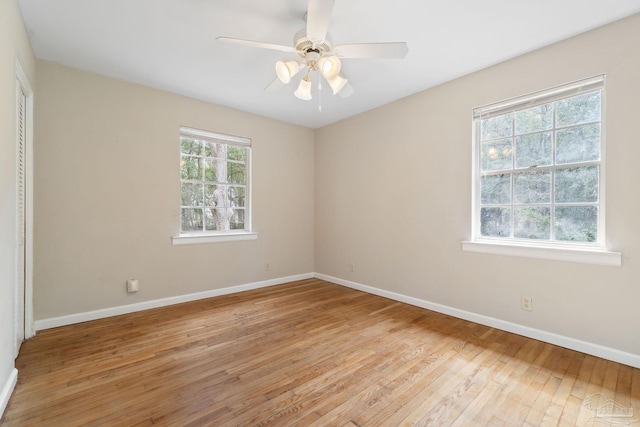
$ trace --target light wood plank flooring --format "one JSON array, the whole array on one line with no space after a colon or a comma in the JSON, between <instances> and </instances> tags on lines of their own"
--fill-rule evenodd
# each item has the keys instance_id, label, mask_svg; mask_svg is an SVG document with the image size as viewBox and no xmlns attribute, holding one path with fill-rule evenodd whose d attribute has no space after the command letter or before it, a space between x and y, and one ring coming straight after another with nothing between
<instances>
[{"instance_id":1,"label":"light wood plank flooring","mask_svg":"<svg viewBox=\"0 0 640 427\"><path fill-rule=\"evenodd\" d=\"M34 338L24 343L17 364L20 378L4 415L3 426L242 426L265 425L292 426L390 426L415 425L474 426L610 425L611 417L594 417L596 408L607 404L607 398L620 406L616 419L631 422L640 418L640 370L545 343L321 281L312 279L293 283L42 331Z\"/></svg>"}]
</instances>

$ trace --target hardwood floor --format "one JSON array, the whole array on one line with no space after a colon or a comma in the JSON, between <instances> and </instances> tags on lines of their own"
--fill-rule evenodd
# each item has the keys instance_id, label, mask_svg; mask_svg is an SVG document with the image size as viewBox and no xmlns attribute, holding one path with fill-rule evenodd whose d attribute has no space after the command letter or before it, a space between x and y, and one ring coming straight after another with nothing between
<instances>
[{"instance_id":1,"label":"hardwood floor","mask_svg":"<svg viewBox=\"0 0 640 427\"><path fill-rule=\"evenodd\" d=\"M17 362L19 380L3 419L3 426L202 426L269 425L292 426L386 426L419 425L467 426L615 425L609 421L640 422L640 370L613 362L314 279L42 331L24 344ZM632 417L591 419L596 408L606 404L609 398L622 410L636 410Z\"/></svg>"}]
</instances>

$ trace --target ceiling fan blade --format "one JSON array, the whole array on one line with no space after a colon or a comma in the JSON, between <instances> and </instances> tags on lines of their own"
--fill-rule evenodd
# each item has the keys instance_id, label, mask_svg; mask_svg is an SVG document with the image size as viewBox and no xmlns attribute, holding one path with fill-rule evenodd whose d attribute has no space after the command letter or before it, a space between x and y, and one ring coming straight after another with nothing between
<instances>
[{"instance_id":1,"label":"ceiling fan blade","mask_svg":"<svg viewBox=\"0 0 640 427\"><path fill-rule=\"evenodd\" d=\"M247 46L267 49L276 50L284 52L296 52L295 48L288 46L281 45L262 42L242 39L233 38L229 37L220 36L215 39L221 41L228 43L243 45Z\"/></svg>"},{"instance_id":2,"label":"ceiling fan blade","mask_svg":"<svg viewBox=\"0 0 640 427\"><path fill-rule=\"evenodd\" d=\"M336 0L308 0L307 25L307 36L311 41L319 44L325 41L326 35L335 1Z\"/></svg>"},{"instance_id":3,"label":"ceiling fan blade","mask_svg":"<svg viewBox=\"0 0 640 427\"><path fill-rule=\"evenodd\" d=\"M269 92L275 92L279 90L286 85L277 77L269 84L269 85L264 88L264 91Z\"/></svg>"},{"instance_id":4,"label":"ceiling fan blade","mask_svg":"<svg viewBox=\"0 0 640 427\"><path fill-rule=\"evenodd\" d=\"M335 46L333 49L337 56L344 58L404 58L408 52L408 45L404 42L390 42L386 43L375 43L353 44L346 44Z\"/></svg>"},{"instance_id":5,"label":"ceiling fan blade","mask_svg":"<svg viewBox=\"0 0 640 427\"><path fill-rule=\"evenodd\" d=\"M338 94L341 98L346 98L352 96L355 91L354 89L348 81Z\"/></svg>"}]
</instances>

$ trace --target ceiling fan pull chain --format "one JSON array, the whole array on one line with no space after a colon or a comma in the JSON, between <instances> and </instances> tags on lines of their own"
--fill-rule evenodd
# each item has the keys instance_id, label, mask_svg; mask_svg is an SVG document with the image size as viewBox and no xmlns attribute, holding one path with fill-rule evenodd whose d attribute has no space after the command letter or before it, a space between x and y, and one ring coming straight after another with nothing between
<instances>
[{"instance_id":1,"label":"ceiling fan pull chain","mask_svg":"<svg viewBox=\"0 0 640 427\"><path fill-rule=\"evenodd\" d=\"M319 100L318 107L318 111L321 112L322 112L322 108L321 104L322 100L322 93L321 76L318 76L318 102Z\"/></svg>"}]
</instances>

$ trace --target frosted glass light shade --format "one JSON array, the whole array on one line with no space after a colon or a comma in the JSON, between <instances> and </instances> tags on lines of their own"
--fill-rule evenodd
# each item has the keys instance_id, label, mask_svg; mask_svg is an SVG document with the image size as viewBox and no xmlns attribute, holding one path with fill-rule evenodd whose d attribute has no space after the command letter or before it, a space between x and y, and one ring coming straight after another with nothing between
<instances>
[{"instance_id":1,"label":"frosted glass light shade","mask_svg":"<svg viewBox=\"0 0 640 427\"><path fill-rule=\"evenodd\" d=\"M332 89L334 95L338 94L344 87L347 84L348 80L340 75L336 75L336 76L330 79L327 80L329 84Z\"/></svg>"},{"instance_id":2,"label":"frosted glass light shade","mask_svg":"<svg viewBox=\"0 0 640 427\"><path fill-rule=\"evenodd\" d=\"M293 94L300 99L305 100L312 100L311 89L311 81L307 75L301 80L297 90Z\"/></svg>"},{"instance_id":3,"label":"frosted glass light shade","mask_svg":"<svg viewBox=\"0 0 640 427\"><path fill-rule=\"evenodd\" d=\"M275 66L277 75L280 81L286 84L290 82L291 78L297 74L301 70L301 65L296 61L289 61L285 62L281 61L278 61Z\"/></svg>"},{"instance_id":4,"label":"frosted glass light shade","mask_svg":"<svg viewBox=\"0 0 640 427\"><path fill-rule=\"evenodd\" d=\"M336 56L329 56L327 57L323 57L318 60L318 66L320 71L327 80L334 78L339 75L341 68L341 64L340 59Z\"/></svg>"}]
</instances>

